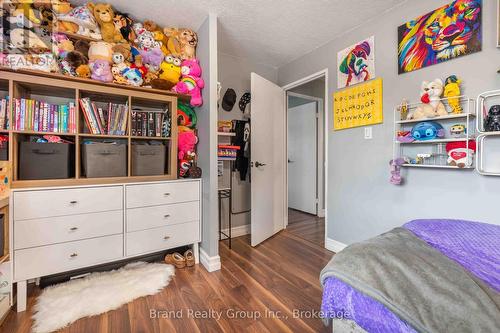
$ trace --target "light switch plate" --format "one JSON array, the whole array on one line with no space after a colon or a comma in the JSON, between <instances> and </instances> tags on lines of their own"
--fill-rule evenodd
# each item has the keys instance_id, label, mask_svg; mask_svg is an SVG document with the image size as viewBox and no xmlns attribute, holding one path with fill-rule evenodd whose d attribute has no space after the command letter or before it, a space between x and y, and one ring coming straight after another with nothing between
<instances>
[{"instance_id":1,"label":"light switch plate","mask_svg":"<svg viewBox=\"0 0 500 333\"><path fill-rule=\"evenodd\" d=\"M373 137L372 132L372 128L371 126L369 127L365 127L364 130L364 139L372 139Z\"/></svg>"}]
</instances>

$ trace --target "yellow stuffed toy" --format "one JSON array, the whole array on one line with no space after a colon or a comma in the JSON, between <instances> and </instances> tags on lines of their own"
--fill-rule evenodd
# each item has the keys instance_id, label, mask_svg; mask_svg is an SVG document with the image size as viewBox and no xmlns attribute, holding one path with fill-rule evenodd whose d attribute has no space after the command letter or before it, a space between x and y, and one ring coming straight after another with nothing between
<instances>
[{"instance_id":1,"label":"yellow stuffed toy","mask_svg":"<svg viewBox=\"0 0 500 333\"><path fill-rule=\"evenodd\" d=\"M444 97L448 98L448 103L452 110L452 114L459 114L463 112L463 109L460 103L459 98L453 98L461 95L460 84L462 82L458 79L456 75L450 75L445 81L444 93Z\"/></svg>"},{"instance_id":2,"label":"yellow stuffed toy","mask_svg":"<svg viewBox=\"0 0 500 333\"><path fill-rule=\"evenodd\" d=\"M16 9L12 14L12 16L24 15L29 21L37 25L41 23L40 19L36 17L32 6L34 2L33 0L19 0L15 1L16 5L17 5Z\"/></svg>"},{"instance_id":3,"label":"yellow stuffed toy","mask_svg":"<svg viewBox=\"0 0 500 333\"><path fill-rule=\"evenodd\" d=\"M119 30L116 29L114 24L113 19L115 15L111 5L102 3L95 4L90 1L87 5L90 10L93 14L95 19L100 27L102 38L105 42L112 43L124 43L126 42Z\"/></svg>"}]
</instances>

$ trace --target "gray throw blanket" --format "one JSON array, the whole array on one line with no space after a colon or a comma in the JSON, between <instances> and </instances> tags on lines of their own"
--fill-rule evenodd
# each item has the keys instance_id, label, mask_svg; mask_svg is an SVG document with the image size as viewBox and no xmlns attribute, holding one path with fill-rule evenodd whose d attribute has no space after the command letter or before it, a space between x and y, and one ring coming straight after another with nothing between
<instances>
[{"instance_id":1,"label":"gray throw blanket","mask_svg":"<svg viewBox=\"0 0 500 333\"><path fill-rule=\"evenodd\" d=\"M419 332L500 332L500 298L498 293L473 277L462 267L425 243L408 230L401 228L396 228L391 231L369 240L351 245L334 256L321 273L322 285L327 277L335 277L364 294L379 302Z\"/></svg>"}]
</instances>

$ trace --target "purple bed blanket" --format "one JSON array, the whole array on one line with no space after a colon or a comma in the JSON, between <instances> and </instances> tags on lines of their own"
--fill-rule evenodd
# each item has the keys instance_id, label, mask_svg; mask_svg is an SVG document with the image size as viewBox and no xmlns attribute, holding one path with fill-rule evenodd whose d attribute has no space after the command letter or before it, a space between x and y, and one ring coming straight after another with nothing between
<instances>
[{"instance_id":1,"label":"purple bed blanket","mask_svg":"<svg viewBox=\"0 0 500 333\"><path fill-rule=\"evenodd\" d=\"M500 226L476 222L460 220L436 219L432 220L416 220L406 223L403 227L410 231L428 244L459 264L493 289L500 293ZM324 284L322 304L322 313L328 318L350 319L356 322L360 327L369 332L401 332L405 333L416 332L411 326L401 320L382 304L363 294L340 280L333 277L328 277Z\"/></svg>"}]
</instances>

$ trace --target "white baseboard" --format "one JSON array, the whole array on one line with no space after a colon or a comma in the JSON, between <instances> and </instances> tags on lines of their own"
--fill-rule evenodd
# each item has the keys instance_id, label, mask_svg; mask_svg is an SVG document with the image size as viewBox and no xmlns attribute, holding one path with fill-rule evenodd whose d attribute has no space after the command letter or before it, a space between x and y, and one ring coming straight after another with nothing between
<instances>
[{"instance_id":1,"label":"white baseboard","mask_svg":"<svg viewBox=\"0 0 500 333\"><path fill-rule=\"evenodd\" d=\"M333 252L337 253L343 250L343 249L348 246L345 244L330 238L326 238L325 244L325 248Z\"/></svg>"},{"instance_id":2,"label":"white baseboard","mask_svg":"<svg viewBox=\"0 0 500 333\"><path fill-rule=\"evenodd\" d=\"M232 238L239 237L245 235L250 234L250 224L247 224L245 225L233 227L231 229L231 236ZM226 233L224 234L229 234L229 228L225 228L227 229L222 229L222 232ZM221 238L224 239L226 238Z\"/></svg>"},{"instance_id":3,"label":"white baseboard","mask_svg":"<svg viewBox=\"0 0 500 333\"><path fill-rule=\"evenodd\" d=\"M319 209L317 216L321 218L324 218L325 216L325 209Z\"/></svg>"},{"instance_id":4,"label":"white baseboard","mask_svg":"<svg viewBox=\"0 0 500 333\"><path fill-rule=\"evenodd\" d=\"M200 263L206 268L208 272L213 272L221 269L221 265L220 256L214 256L210 257L204 250L205 249L201 248L199 249L200 255Z\"/></svg>"}]
</instances>

